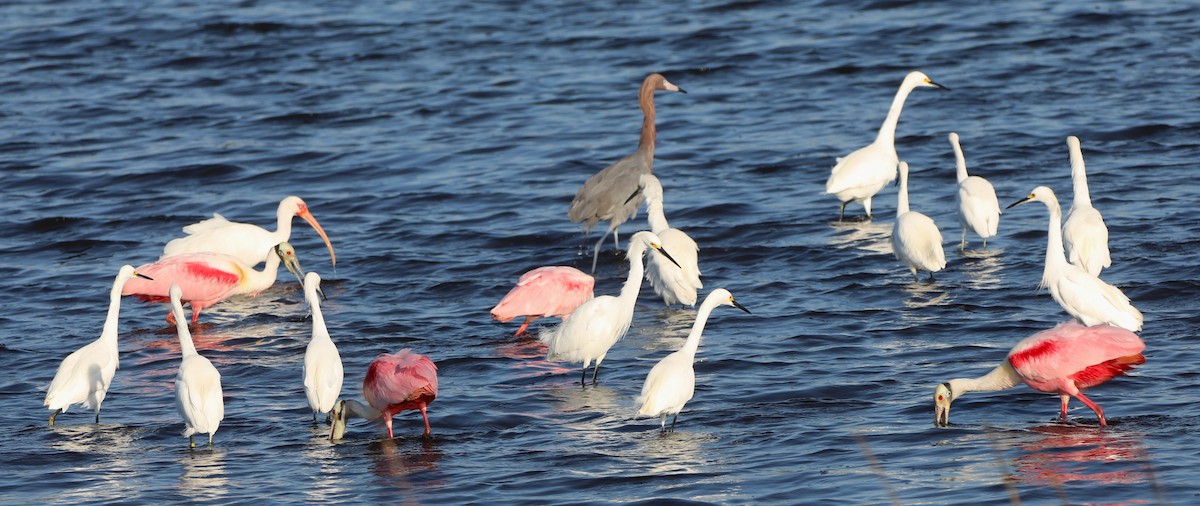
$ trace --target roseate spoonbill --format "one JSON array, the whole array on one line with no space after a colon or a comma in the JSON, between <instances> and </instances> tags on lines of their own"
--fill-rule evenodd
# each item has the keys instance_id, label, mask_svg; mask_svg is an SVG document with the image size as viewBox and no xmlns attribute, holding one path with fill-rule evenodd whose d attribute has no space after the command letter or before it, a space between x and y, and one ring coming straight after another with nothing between
<instances>
[{"instance_id":1,"label":"roseate spoonbill","mask_svg":"<svg viewBox=\"0 0 1200 506\"><path fill-rule=\"evenodd\" d=\"M915 281L919 281L918 270L924 270L930 272L930 280L933 281L933 273L941 270L946 266L941 233L933 220L924 214L909 210L909 204L907 187L908 177L908 163L901 161L899 165L900 177L896 220L893 226L891 241L894 253L897 259L908 267L912 273Z\"/></svg>"},{"instance_id":2,"label":"roseate spoonbill","mask_svg":"<svg viewBox=\"0 0 1200 506\"><path fill-rule=\"evenodd\" d=\"M118 328L121 291L128 280L135 277L149 278L139 273L130 265L125 265L120 268L111 288L108 312L99 338L68 355L60 364L45 396L44 405L53 412L49 418L49 425L53 426L58 415L67 411L71 405L78 404L94 410L96 423L98 423L101 406L118 365Z\"/></svg>"},{"instance_id":3,"label":"roseate spoonbill","mask_svg":"<svg viewBox=\"0 0 1200 506\"><path fill-rule=\"evenodd\" d=\"M343 367L338 350L328 332L320 305L320 298L323 294L320 288L321 277L315 272L308 272L304 279L305 298L310 308L313 324L311 340L307 346L304 362L304 387L308 403L313 412L314 423L318 413L329 414L340 394L344 378Z\"/></svg>"},{"instance_id":4,"label":"roseate spoonbill","mask_svg":"<svg viewBox=\"0 0 1200 506\"><path fill-rule=\"evenodd\" d=\"M589 178L577 192L568 211L568 216L572 222L582 223L589 234L598 221L607 221L611 225L595 245L592 272L595 273L596 261L603 243L609 233L614 234L614 243L619 250L619 238L617 229L621 223L636 215L641 199L631 202L623 200L638 188L638 178L643 174L652 174L656 131L653 95L656 90L674 91L682 93L686 91L669 82L659 73L647 75L639 91L639 103L644 116L639 145L635 151Z\"/></svg>"},{"instance_id":5,"label":"roseate spoonbill","mask_svg":"<svg viewBox=\"0 0 1200 506\"><path fill-rule=\"evenodd\" d=\"M663 241L662 246L672 252L677 263L673 264L657 256L650 256L647 262L646 275L656 293L662 297L667 305L681 303L687 306L694 306L697 299L697 290L703 288L698 265L698 247L695 241L681 230L670 227L663 210L663 189L659 180L653 174L643 174L639 180L639 189L626 200L631 200L639 194L644 195L650 229Z\"/></svg>"},{"instance_id":6,"label":"roseate spoonbill","mask_svg":"<svg viewBox=\"0 0 1200 506\"><path fill-rule=\"evenodd\" d=\"M1070 156L1072 180L1074 189L1072 205L1067 214L1063 229L1065 247L1070 263L1078 266L1097 277L1103 269L1111 266L1111 259L1108 244L1108 230L1099 211L1094 208L1091 203L1084 162L1078 137L1069 136L1067 140Z\"/></svg>"},{"instance_id":7,"label":"roseate spoonbill","mask_svg":"<svg viewBox=\"0 0 1200 506\"><path fill-rule=\"evenodd\" d=\"M631 324L634 308L644 273L643 256L647 249L654 249L671 260L670 254L661 246L661 239L650 231L642 231L634 234L630 239L627 254L630 265L628 276L618 296L598 296L579 306L562 324L541 333L540 339L548 344L547 361L582 362L581 383L586 383L586 371L591 362L595 360L595 368L593 374L593 385L596 381L599 367L609 350L628 330Z\"/></svg>"},{"instance_id":8,"label":"roseate spoonbill","mask_svg":"<svg viewBox=\"0 0 1200 506\"><path fill-rule=\"evenodd\" d=\"M946 87L934 82L922 72L914 71L907 74L894 97L892 104L874 142L838 159L825 186L825 193L835 195L841 202L839 221L843 218L845 206L852 201L861 202L869 219L872 215L871 210L871 198L895 179L899 159L894 146L895 131L905 100L913 89L920 87L933 87L949 91Z\"/></svg>"},{"instance_id":9,"label":"roseate spoonbill","mask_svg":"<svg viewBox=\"0 0 1200 506\"><path fill-rule=\"evenodd\" d=\"M721 304L736 307L749 314L749 310L735 300L727 290L718 288L709 293L698 309L696 319L684 344L680 349L663 358L650 371L646 379L639 397L636 402L639 407L637 415L648 417L661 417L661 432L666 432L665 420L668 415L673 415L671 430L673 433L678 414L694 395L695 377L693 364L703 330L712 310Z\"/></svg>"},{"instance_id":10,"label":"roseate spoonbill","mask_svg":"<svg viewBox=\"0 0 1200 506\"><path fill-rule=\"evenodd\" d=\"M139 267L139 271L154 277L153 281L133 280L125 286L122 295L134 295L145 301L162 302L167 300L169 285L178 284L184 292L183 300L188 301L192 309L191 322L195 324L202 309L213 305L231 296L246 294L253 296L273 285L277 277L280 262L300 281L303 275L296 253L290 244L285 242L272 247L275 253L269 258L263 271L257 271L236 257L221 253L192 253L173 256ZM173 323L174 313L169 313L167 320Z\"/></svg>"},{"instance_id":11,"label":"roseate spoonbill","mask_svg":"<svg viewBox=\"0 0 1200 506\"><path fill-rule=\"evenodd\" d=\"M1077 398L1095 412L1102 427L1107 424L1102 408L1085 396L1082 390L1101 384L1145 362L1141 353L1145 346L1137 335L1127 330L1108 325L1085 326L1073 321L1067 321L1053 328L1041 331L1019 342L1002 363L986 375L974 379L964 378L953 379L936 387L934 395L936 425L948 426L951 403L968 391L997 391L1013 387L1022 382L1037 391L1059 394L1061 401L1061 419L1066 421L1069 397Z\"/></svg>"},{"instance_id":12,"label":"roseate spoonbill","mask_svg":"<svg viewBox=\"0 0 1200 506\"><path fill-rule=\"evenodd\" d=\"M161 259L182 254L208 252L225 253L236 257L252 267L270 259L270 249L277 244L290 240L293 216L300 217L310 224L326 244L331 256L331 263L336 266L336 259L332 245L326 233L309 210L307 205L300 197L288 196L280 202L277 212L277 227L274 233L256 225L229 221L219 214L214 213L212 218L184 227L183 231L189 235L168 241Z\"/></svg>"},{"instance_id":13,"label":"roseate spoonbill","mask_svg":"<svg viewBox=\"0 0 1200 506\"><path fill-rule=\"evenodd\" d=\"M437 398L438 390L437 367L429 358L407 349L403 349L395 354L380 354L370 365L363 383L363 395L368 404L364 404L352 399L342 400L336 403L332 415L331 442L343 438L348 418L359 417L373 421L381 419L388 429L388 437L393 438L392 418L395 414L405 410L417 409L421 412L425 423L424 437L428 437L431 433L426 407Z\"/></svg>"},{"instance_id":14,"label":"roseate spoonbill","mask_svg":"<svg viewBox=\"0 0 1200 506\"><path fill-rule=\"evenodd\" d=\"M181 303L182 289L177 285L172 285L169 290L170 300L180 342L182 358L175 382L176 403L177 409L185 424L185 429L182 435L188 438L190 447L195 447L194 434L208 434L208 445L212 446L215 433L224 417L224 408L220 374L208 359L198 353L193 343Z\"/></svg>"},{"instance_id":15,"label":"roseate spoonbill","mask_svg":"<svg viewBox=\"0 0 1200 506\"><path fill-rule=\"evenodd\" d=\"M1120 289L1108 284L1079 266L1069 263L1065 257L1060 225L1061 210L1054 192L1047 187L1038 186L1025 198L1008 206L1009 208L1031 201L1042 201L1049 210L1048 238L1043 276L1038 288L1047 287L1055 300L1071 315L1085 325L1089 326L1106 323L1134 332L1141 331L1144 316L1130 303L1129 299Z\"/></svg>"},{"instance_id":16,"label":"roseate spoonbill","mask_svg":"<svg viewBox=\"0 0 1200 506\"><path fill-rule=\"evenodd\" d=\"M546 266L536 268L527 272L520 277L517 283L491 311L492 318L501 322L508 322L519 316L525 316L525 320L513 335L516 336L524 334L528 326L539 317L558 317L564 319L581 304L593 298L594 278L572 267L564 266Z\"/></svg>"},{"instance_id":17,"label":"roseate spoonbill","mask_svg":"<svg viewBox=\"0 0 1200 506\"><path fill-rule=\"evenodd\" d=\"M970 229L981 238L986 250L986 240L997 235L1001 211L993 185L987 180L979 176L968 176L965 158L959 143L958 133L950 132L949 141L955 153L957 172L957 185L958 215L962 228L962 237L959 250L965 250L967 230Z\"/></svg>"}]
</instances>

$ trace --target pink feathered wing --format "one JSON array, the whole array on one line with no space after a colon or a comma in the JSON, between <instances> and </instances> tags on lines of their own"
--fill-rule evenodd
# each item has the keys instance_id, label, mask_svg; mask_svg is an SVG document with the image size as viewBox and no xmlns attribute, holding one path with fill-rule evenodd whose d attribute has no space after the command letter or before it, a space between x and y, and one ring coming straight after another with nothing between
<instances>
[{"instance_id":1,"label":"pink feathered wing","mask_svg":"<svg viewBox=\"0 0 1200 506\"><path fill-rule=\"evenodd\" d=\"M169 302L169 289L172 284L178 284L182 291L182 301L189 303L192 309L192 324L196 323L201 310L228 298L237 287L243 276L241 269L237 267L236 259L227 255L216 253L195 253L172 256L138 267L136 271L152 278L152 280L136 277L129 280L122 289L122 295L133 295L144 301L155 302ZM172 315L168 311L168 320L173 320Z\"/></svg>"},{"instance_id":2,"label":"pink feathered wing","mask_svg":"<svg viewBox=\"0 0 1200 506\"><path fill-rule=\"evenodd\" d=\"M403 349L394 354L381 354L370 364L363 385L363 395L368 404L383 413L382 418L389 431L389 437L393 437L392 424L392 416L404 410L416 409L421 411L425 424L425 436L429 435L431 431L426 410L427 405L437 397L438 391L437 367L428 357L413 352L409 349Z\"/></svg>"},{"instance_id":3,"label":"pink feathered wing","mask_svg":"<svg viewBox=\"0 0 1200 506\"><path fill-rule=\"evenodd\" d=\"M580 305L593 298L595 278L572 267L562 266L538 267L520 276L516 286L491 310L492 317L501 322L508 322L519 316L526 316L525 321L514 335L521 335L536 318L550 316L564 318L570 314Z\"/></svg>"}]
</instances>

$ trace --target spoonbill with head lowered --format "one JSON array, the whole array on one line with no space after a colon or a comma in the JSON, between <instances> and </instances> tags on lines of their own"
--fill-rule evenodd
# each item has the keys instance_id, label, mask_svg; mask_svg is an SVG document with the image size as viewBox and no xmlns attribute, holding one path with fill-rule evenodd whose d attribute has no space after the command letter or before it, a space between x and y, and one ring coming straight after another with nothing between
<instances>
[{"instance_id":1,"label":"spoonbill with head lowered","mask_svg":"<svg viewBox=\"0 0 1200 506\"><path fill-rule=\"evenodd\" d=\"M310 342L306 348L304 363L304 388L309 406L313 412L313 419L315 423L317 413L329 414L340 394L344 378L343 367L338 349L332 340L326 326L320 304L323 293L320 288L321 278L317 272L308 272L304 279L304 294L312 315L313 328Z\"/></svg>"},{"instance_id":2,"label":"spoonbill with head lowered","mask_svg":"<svg viewBox=\"0 0 1200 506\"><path fill-rule=\"evenodd\" d=\"M600 365L609 350L628 330L631 324L634 308L640 289L644 272L643 256L648 249L653 249L670 259L668 252L662 248L660 239L650 231L642 231L634 234L630 239L627 254L630 265L629 273L619 296L598 296L579 306L562 324L541 333L540 339L548 344L547 360L554 361L582 362L581 384L586 382L586 370L594 359L593 383L595 383Z\"/></svg>"},{"instance_id":3,"label":"spoonbill with head lowered","mask_svg":"<svg viewBox=\"0 0 1200 506\"><path fill-rule=\"evenodd\" d=\"M695 382L694 361L701 335L712 310L720 305L729 305L742 310L749 314L749 310L734 300L733 296L725 289L718 288L712 291L700 305L694 324L682 348L663 358L650 371L645 381L640 395L636 402L639 407L637 415L641 416L661 418L661 431L666 432L665 420L668 415L673 415L671 431L674 431L677 415L694 395Z\"/></svg>"},{"instance_id":4,"label":"spoonbill with head lowered","mask_svg":"<svg viewBox=\"0 0 1200 506\"><path fill-rule=\"evenodd\" d=\"M1084 162L1082 155L1079 139L1073 135L1066 139L1070 155L1072 179L1074 188L1073 201L1063 226L1064 245L1070 262L1082 268L1096 277L1103 269L1111 266L1111 259L1108 244L1108 230L1099 211L1094 208L1091 203Z\"/></svg>"},{"instance_id":5,"label":"spoonbill with head lowered","mask_svg":"<svg viewBox=\"0 0 1200 506\"><path fill-rule=\"evenodd\" d=\"M907 74L896 94L891 106L874 142L838 159L825 185L825 193L834 195L841 201L840 218L844 217L845 205L852 201L862 202L868 219L871 215L871 198L895 179L899 160L894 144L895 132L903 105L910 92L917 87L933 87L948 90L948 88L934 82L922 72L914 71Z\"/></svg>"},{"instance_id":6,"label":"spoonbill with head lowered","mask_svg":"<svg viewBox=\"0 0 1200 506\"><path fill-rule=\"evenodd\" d=\"M1048 238L1043 275L1039 287L1047 287L1055 300L1071 315L1085 325L1109 324L1134 332L1141 331L1144 316L1130 303L1129 299L1122 291L1076 265L1069 263L1064 254L1063 243L1060 225L1061 219L1061 209L1053 191L1046 187L1038 186L1025 198L1008 206L1009 208L1031 201L1042 201L1049 210Z\"/></svg>"},{"instance_id":7,"label":"spoonbill with head lowered","mask_svg":"<svg viewBox=\"0 0 1200 506\"><path fill-rule=\"evenodd\" d=\"M674 263L670 263L664 258L652 255L647 261L646 275L656 293L662 296L667 305L681 303L687 306L694 306L697 299L697 290L703 288L698 265L698 247L695 241L683 231L669 226L663 210L663 189L659 180L653 174L645 174L640 177L638 190L626 200L633 200L640 192L645 198L648 220L652 232L662 240L662 247L673 253Z\"/></svg>"},{"instance_id":8,"label":"spoonbill with head lowered","mask_svg":"<svg viewBox=\"0 0 1200 506\"><path fill-rule=\"evenodd\" d=\"M119 355L117 342L121 292L127 281L135 277L149 278L139 273L129 264L120 268L111 288L108 312L99 338L70 354L61 362L45 396L44 405L54 412L49 418L49 425L54 425L56 417L75 403L94 410L96 423L98 423L101 406L118 365Z\"/></svg>"},{"instance_id":9,"label":"spoonbill with head lowered","mask_svg":"<svg viewBox=\"0 0 1200 506\"><path fill-rule=\"evenodd\" d=\"M536 268L527 272L520 277L517 283L491 311L492 318L501 322L508 322L519 316L525 316L525 320L513 335L516 336L524 334L529 324L540 317L554 316L564 319L580 305L593 298L594 278L572 267L564 266L546 266Z\"/></svg>"},{"instance_id":10,"label":"spoonbill with head lowered","mask_svg":"<svg viewBox=\"0 0 1200 506\"><path fill-rule=\"evenodd\" d=\"M401 411L415 409L421 411L425 424L424 436L428 437L431 433L426 407L438 396L437 366L428 358L405 348L394 354L381 354L370 365L363 383L363 394L367 405L351 399L339 401L332 412L331 440L335 441L343 438L348 418L359 417L374 421L381 421L386 425L389 439L393 437L392 417Z\"/></svg>"},{"instance_id":11,"label":"spoonbill with head lowered","mask_svg":"<svg viewBox=\"0 0 1200 506\"><path fill-rule=\"evenodd\" d=\"M169 290L171 304L181 348L182 358L175 382L177 410L185 423L184 437L188 437L190 446L195 447L194 434L208 434L208 445L212 446L215 433L224 417L223 397L220 374L210 361L197 352L190 334L181 303L182 291L178 285L172 285Z\"/></svg>"},{"instance_id":12,"label":"spoonbill with head lowered","mask_svg":"<svg viewBox=\"0 0 1200 506\"><path fill-rule=\"evenodd\" d=\"M301 217L314 228L326 244L331 256L331 263L336 264L336 259L330 240L303 200L295 196L288 196L281 201L277 210L277 227L274 233L256 225L229 221L219 214L214 213L212 218L182 228L187 236L171 240L165 246L162 258L183 254L208 252L225 253L238 258L252 267L264 261L269 261L271 248L280 243L290 241L292 217L296 216Z\"/></svg>"},{"instance_id":13,"label":"spoonbill with head lowered","mask_svg":"<svg viewBox=\"0 0 1200 506\"><path fill-rule=\"evenodd\" d=\"M919 281L918 270L928 271L932 281L934 272L942 270L946 265L941 234L934 221L924 214L909 210L909 203L907 187L908 177L908 163L899 161L900 183L897 206L897 215L892 232L891 241L894 253L897 259L907 266L914 276L914 281Z\"/></svg>"},{"instance_id":14,"label":"spoonbill with head lowered","mask_svg":"<svg viewBox=\"0 0 1200 506\"><path fill-rule=\"evenodd\" d=\"M640 175L652 173L656 133L654 95L655 90L675 91L682 93L686 91L671 83L660 74L655 73L646 76L639 91L639 102L644 118L638 147L635 151L589 178L577 192L568 211L568 216L572 222L582 223L588 233L600 221L609 221L609 228L596 244L591 273L595 272L597 258L604 241L610 233L614 235L614 242L619 249L617 230L620 224L636 214L642 200L630 201L624 200L638 188Z\"/></svg>"},{"instance_id":15,"label":"spoonbill with head lowered","mask_svg":"<svg viewBox=\"0 0 1200 506\"><path fill-rule=\"evenodd\" d=\"M955 153L956 160L958 189L957 193L959 221L962 225L962 237L959 250L965 250L967 229L969 228L981 237L985 250L987 239L997 234L1001 211L993 185L981 176L968 176L964 155L959 143L958 133L950 132L949 140Z\"/></svg>"},{"instance_id":16,"label":"spoonbill with head lowered","mask_svg":"<svg viewBox=\"0 0 1200 506\"><path fill-rule=\"evenodd\" d=\"M934 395L936 426L948 426L951 403L963 394L973 391L996 391L1014 387L1021 382L1038 391L1059 394L1061 401L1060 419L1066 421L1069 397L1077 398L1095 412L1101 426L1107 425L1103 409L1084 395L1082 391L1122 375L1135 366L1144 363L1145 359L1141 354L1145 346L1139 337L1130 331L1109 325L1085 326L1069 320L1053 328L1039 332L1019 342L1002 363L986 375L973 379L965 378L953 379L936 387Z\"/></svg>"}]
</instances>

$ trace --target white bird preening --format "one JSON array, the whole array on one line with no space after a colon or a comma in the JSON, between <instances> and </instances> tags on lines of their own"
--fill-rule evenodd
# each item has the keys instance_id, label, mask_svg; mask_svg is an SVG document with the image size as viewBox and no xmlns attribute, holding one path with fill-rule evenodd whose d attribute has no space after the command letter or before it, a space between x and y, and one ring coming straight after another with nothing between
<instances>
[{"instance_id":1,"label":"white bird preening","mask_svg":"<svg viewBox=\"0 0 1200 506\"><path fill-rule=\"evenodd\" d=\"M899 161L894 144L895 132L903 105L910 92L917 87L933 87L949 91L949 89L933 81L922 72L914 71L907 74L896 94L886 117L874 141L842 158L838 158L825 185L825 193L835 195L841 202L839 219L843 218L845 206L852 201L861 202L869 219L871 215L871 198L888 184L895 180Z\"/></svg>"},{"instance_id":2,"label":"white bird preening","mask_svg":"<svg viewBox=\"0 0 1200 506\"><path fill-rule=\"evenodd\" d=\"M985 179L979 176L968 175L964 155L959 143L959 135L953 131L949 135L949 141L956 156L958 215L962 228L962 237L959 250L965 250L967 230L970 229L981 238L985 249L987 239L997 235L1001 211L993 185Z\"/></svg>"},{"instance_id":3,"label":"white bird preening","mask_svg":"<svg viewBox=\"0 0 1200 506\"><path fill-rule=\"evenodd\" d=\"M596 382L599 367L611 347L626 334L631 324L634 308L641 286L644 273L643 255L651 248L671 260L670 254L662 247L660 238L648 230L634 233L629 242L627 256L630 266L628 276L618 296L598 296L582 304L560 325L542 332L539 339L548 344L547 360L554 361L582 362L581 383L586 383L586 370L594 359L593 383Z\"/></svg>"},{"instance_id":4,"label":"white bird preening","mask_svg":"<svg viewBox=\"0 0 1200 506\"><path fill-rule=\"evenodd\" d=\"M189 235L168 241L161 258L187 253L217 252L235 256L252 267L269 259L271 248L280 243L289 241L292 228L292 217L297 216L308 222L321 237L329 250L332 264L336 266L336 259L332 245L327 235L310 211L306 203L300 197L290 196L282 200L277 209L277 227L274 233L256 225L229 221L219 214L214 213L212 218L184 227L183 231Z\"/></svg>"},{"instance_id":5,"label":"white bird preening","mask_svg":"<svg viewBox=\"0 0 1200 506\"><path fill-rule=\"evenodd\" d=\"M640 194L645 197L649 229L662 240L662 247L672 252L674 263L653 255L647 261L646 276L655 292L662 297L667 305L680 303L690 307L696 304L698 290L704 287L700 279L701 274L698 265L698 246L694 240L684 232L676 228L671 228L665 216L663 205L663 189L659 180L653 174L644 174L639 181L639 189L626 200L630 201Z\"/></svg>"},{"instance_id":6,"label":"white bird preening","mask_svg":"<svg viewBox=\"0 0 1200 506\"><path fill-rule=\"evenodd\" d=\"M1053 298L1071 315L1080 322L1088 326L1107 323L1134 332L1141 331L1144 316L1130 302L1128 297L1117 287L1110 285L1076 265L1069 263L1065 257L1061 229L1061 209L1053 190L1039 185L1025 198L1008 206L1009 208L1031 201L1042 201L1049 210L1048 236L1043 275L1039 286L1048 288Z\"/></svg>"},{"instance_id":7,"label":"white bird preening","mask_svg":"<svg viewBox=\"0 0 1200 506\"><path fill-rule=\"evenodd\" d=\"M941 233L933 220L924 214L909 210L909 203L907 187L908 177L908 163L899 161L900 182L897 205L897 216L893 227L891 241L894 253L897 259L908 267L912 273L915 281L919 281L918 270L928 271L932 281L934 272L942 270L946 265Z\"/></svg>"},{"instance_id":8,"label":"white bird preening","mask_svg":"<svg viewBox=\"0 0 1200 506\"><path fill-rule=\"evenodd\" d=\"M1108 244L1108 230L1099 211L1094 208L1091 203L1084 162L1078 137L1069 136L1066 141L1070 153L1071 171L1074 191L1072 204L1063 227L1064 243L1069 262L1082 268L1097 277L1103 269L1111 266L1111 259Z\"/></svg>"},{"instance_id":9,"label":"white bird preening","mask_svg":"<svg viewBox=\"0 0 1200 506\"><path fill-rule=\"evenodd\" d=\"M665 420L669 415L673 416L671 430L673 432L678 414L693 396L695 385L694 360L704 328L712 310L721 304L736 307L749 314L749 310L736 301L728 291L720 287L711 291L698 308L696 319L684 344L681 348L660 360L651 370L646 379L639 397L636 402L639 407L637 415L648 417L661 417L661 431L666 432Z\"/></svg>"},{"instance_id":10,"label":"white bird preening","mask_svg":"<svg viewBox=\"0 0 1200 506\"><path fill-rule=\"evenodd\" d=\"M340 395L344 379L343 367L338 349L330 337L320 305L321 299L324 295L320 288L321 278L316 272L308 272L304 280L304 288L305 298L310 308L313 324L311 341L307 346L304 361L304 387L308 403L313 413L314 423L318 413L329 414Z\"/></svg>"},{"instance_id":11,"label":"white bird preening","mask_svg":"<svg viewBox=\"0 0 1200 506\"><path fill-rule=\"evenodd\" d=\"M178 285L172 285L169 291L179 339L182 358L175 382L176 403L177 409L185 424L184 437L188 437L190 447L195 447L194 434L208 434L208 445L212 446L215 433L224 417L224 408L220 374L208 359L198 354L191 337L181 303L182 291Z\"/></svg>"},{"instance_id":12,"label":"white bird preening","mask_svg":"<svg viewBox=\"0 0 1200 506\"><path fill-rule=\"evenodd\" d=\"M94 410L96 423L98 423L101 406L118 365L119 353L117 341L121 293L126 281L134 277L147 277L140 274L130 265L124 265L119 269L110 292L110 303L100 338L70 354L61 362L44 398L44 405L53 412L49 418L49 425L53 426L58 415L67 411L71 405L78 404Z\"/></svg>"}]
</instances>

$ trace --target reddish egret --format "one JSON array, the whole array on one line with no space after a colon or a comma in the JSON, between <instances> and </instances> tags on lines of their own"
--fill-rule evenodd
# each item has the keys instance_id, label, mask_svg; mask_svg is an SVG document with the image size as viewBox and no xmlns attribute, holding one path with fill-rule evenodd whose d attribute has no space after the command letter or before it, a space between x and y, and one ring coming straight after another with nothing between
<instances>
[{"instance_id":1,"label":"reddish egret","mask_svg":"<svg viewBox=\"0 0 1200 506\"><path fill-rule=\"evenodd\" d=\"M308 222L317 232L326 244L331 256L331 262L336 266L336 259L332 245L325 232L312 214L303 200L295 196L288 196L280 202L277 212L277 229L273 233L256 225L229 221L219 214L214 213L212 218L184 227L183 231L189 235L168 241L161 258L190 253L213 252L229 254L238 258L251 267L270 259L270 248L279 243L290 241L292 218L298 216Z\"/></svg>"},{"instance_id":2,"label":"reddish egret","mask_svg":"<svg viewBox=\"0 0 1200 506\"><path fill-rule=\"evenodd\" d=\"M1078 137L1071 136L1066 139L1070 154L1072 179L1074 188L1073 201L1063 226L1063 233L1066 250L1070 263L1078 266L1097 277L1103 269L1111 266L1111 259L1108 246L1108 230L1100 212L1093 207L1091 203L1084 162Z\"/></svg>"},{"instance_id":3,"label":"reddish egret","mask_svg":"<svg viewBox=\"0 0 1200 506\"><path fill-rule=\"evenodd\" d=\"M437 367L429 358L405 348L394 354L380 354L370 365L363 383L363 394L367 405L351 399L339 401L332 412L331 441L342 439L348 418L359 417L374 421L382 421L387 428L389 438L393 438L392 417L401 411L415 409L421 411L425 424L424 436L428 437L431 433L426 408L438 395Z\"/></svg>"},{"instance_id":4,"label":"reddish egret","mask_svg":"<svg viewBox=\"0 0 1200 506\"><path fill-rule=\"evenodd\" d=\"M564 266L546 266L536 268L527 272L520 277L517 283L491 311L492 318L501 322L508 322L519 316L525 316L524 321L514 334L515 337L524 334L528 326L539 317L558 317L564 319L580 305L593 298L594 278L572 267Z\"/></svg>"},{"instance_id":5,"label":"reddish egret","mask_svg":"<svg viewBox=\"0 0 1200 506\"><path fill-rule=\"evenodd\" d=\"M919 281L918 270L928 271L932 281L934 272L940 271L946 266L941 233L933 220L920 212L910 211L907 187L908 177L908 163L899 161L900 185L897 206L897 216L892 231L891 242L896 258L908 267L914 276L914 281Z\"/></svg>"},{"instance_id":6,"label":"reddish egret","mask_svg":"<svg viewBox=\"0 0 1200 506\"><path fill-rule=\"evenodd\" d=\"M993 185L981 176L968 176L964 155L959 143L958 133L950 132L949 141L955 153L957 170L957 185L958 215L962 228L962 237L959 250L965 250L967 230L970 229L981 238L985 249L987 239L997 235L1001 211Z\"/></svg>"}]
</instances>

